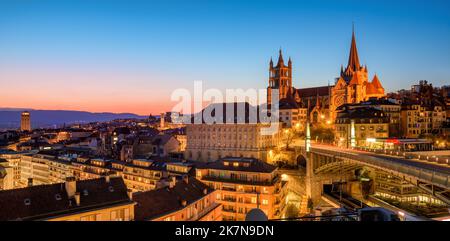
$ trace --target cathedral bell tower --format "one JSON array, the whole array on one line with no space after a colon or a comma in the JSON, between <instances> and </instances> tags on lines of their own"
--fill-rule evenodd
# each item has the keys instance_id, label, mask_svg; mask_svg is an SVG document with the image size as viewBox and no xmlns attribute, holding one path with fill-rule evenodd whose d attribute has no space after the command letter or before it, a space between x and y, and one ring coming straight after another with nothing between
<instances>
[{"instance_id":1,"label":"cathedral bell tower","mask_svg":"<svg viewBox=\"0 0 450 241\"><path fill-rule=\"evenodd\" d=\"M269 86L267 90L267 102L271 104L272 98L272 89L278 89L279 93L279 100L285 98L292 97L292 62L290 57L288 61L288 65L285 65L284 63L281 48L279 52L278 62L275 67L271 58L269 65Z\"/></svg>"}]
</instances>

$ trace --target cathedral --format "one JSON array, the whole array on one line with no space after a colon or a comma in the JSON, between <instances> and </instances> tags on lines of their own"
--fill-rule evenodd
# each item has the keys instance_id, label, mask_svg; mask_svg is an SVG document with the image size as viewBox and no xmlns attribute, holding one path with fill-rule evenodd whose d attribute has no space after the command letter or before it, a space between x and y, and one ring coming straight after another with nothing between
<instances>
[{"instance_id":1,"label":"cathedral","mask_svg":"<svg viewBox=\"0 0 450 241\"><path fill-rule=\"evenodd\" d=\"M330 123L334 122L336 115L336 109L343 104L352 104L361 102L373 98L380 98L385 96L383 87L376 74L369 82L368 67L360 64L354 31L353 31L348 62L345 69L341 66L340 76L335 79L334 85L309 88L297 89L292 86L292 62L290 57L286 66L280 49L277 65L276 63L275 67L271 58L269 65L269 85L267 89L267 100L270 104L272 100L272 90L278 89L279 93L280 106L280 110L287 109L305 109L309 119L313 123L325 122Z\"/></svg>"}]
</instances>

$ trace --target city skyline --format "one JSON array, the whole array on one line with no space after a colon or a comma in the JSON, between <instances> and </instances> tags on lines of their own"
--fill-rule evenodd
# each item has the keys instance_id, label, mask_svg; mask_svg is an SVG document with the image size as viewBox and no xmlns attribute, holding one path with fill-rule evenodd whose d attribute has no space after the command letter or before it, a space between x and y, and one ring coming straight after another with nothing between
<instances>
[{"instance_id":1,"label":"city skyline","mask_svg":"<svg viewBox=\"0 0 450 241\"><path fill-rule=\"evenodd\" d=\"M0 140L0 221L67 221L78 222L111 221L172 223L168 230L156 227L156 233L173 239L256 238L268 239L284 237L297 229L284 227L290 223L301 226L304 221L322 222L369 221L450 221L450 2L442 0L355 1L351 0L294 1L290 0L64 0L0 0ZM322 233L306 230L317 237Z\"/></svg>"},{"instance_id":2,"label":"city skyline","mask_svg":"<svg viewBox=\"0 0 450 241\"><path fill-rule=\"evenodd\" d=\"M445 1L435 1L433 5L421 0L405 5L403 0L386 6L378 1L354 5L354 1L286 4L270 1L263 1L257 6L248 2L179 2L171 7L168 3L135 1L132 5L121 1L99 2L64 2L46 1L42 3L31 2L26 5L9 2L1 2L0 32L3 36L0 40L0 83L10 88L0 99L0 107L76 110L96 112L136 113L141 115L156 114L162 111L169 111L176 102L170 102L170 93L177 88L192 89L194 80L204 81L205 88L261 88L265 88L268 76L268 64L271 57L275 60L281 47L286 58L291 57L293 64L293 85L302 88L333 84L335 78L339 76L340 66L346 65L351 37L352 23L355 23L357 42L362 64L369 65L370 79L376 73L383 82L386 92L407 89L419 80L426 79L437 87L448 83L449 69L450 15L445 11L450 5Z\"/></svg>"}]
</instances>

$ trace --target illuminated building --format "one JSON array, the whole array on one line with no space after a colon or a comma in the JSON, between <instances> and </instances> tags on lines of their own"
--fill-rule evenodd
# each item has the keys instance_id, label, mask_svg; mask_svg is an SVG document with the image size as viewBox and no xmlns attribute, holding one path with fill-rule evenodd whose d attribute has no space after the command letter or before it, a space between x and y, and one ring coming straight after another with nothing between
<instances>
[{"instance_id":1,"label":"illuminated building","mask_svg":"<svg viewBox=\"0 0 450 241\"><path fill-rule=\"evenodd\" d=\"M130 163L126 163L123 168L122 175L127 186L133 191L146 191L155 189L159 184L160 180L164 177L166 177L166 173L164 172L162 168L158 167L152 165L152 161L143 159L135 159Z\"/></svg>"},{"instance_id":2,"label":"illuminated building","mask_svg":"<svg viewBox=\"0 0 450 241\"><path fill-rule=\"evenodd\" d=\"M30 221L34 220L49 221L127 221L134 220L134 207L135 203L130 200L130 195L122 178L111 178L107 177L98 179L79 181L72 179L67 180L65 183L27 187L19 189L0 191L0 205L3 209L0 213L0 220L25 220Z\"/></svg>"},{"instance_id":3,"label":"illuminated building","mask_svg":"<svg viewBox=\"0 0 450 241\"><path fill-rule=\"evenodd\" d=\"M6 190L14 188L14 171L12 167L10 166L8 161L0 158L0 190Z\"/></svg>"},{"instance_id":4,"label":"illuminated building","mask_svg":"<svg viewBox=\"0 0 450 241\"><path fill-rule=\"evenodd\" d=\"M21 113L21 126L20 130L23 131L30 131L32 130L31 127L30 113L27 111L25 111Z\"/></svg>"},{"instance_id":5,"label":"illuminated building","mask_svg":"<svg viewBox=\"0 0 450 241\"><path fill-rule=\"evenodd\" d=\"M50 172L48 166L48 158L44 155L36 155L29 154L21 156L21 183L29 183L31 180L31 184L34 185L51 184L50 177Z\"/></svg>"},{"instance_id":6,"label":"illuminated building","mask_svg":"<svg viewBox=\"0 0 450 241\"><path fill-rule=\"evenodd\" d=\"M261 123L257 120L253 122L249 119L249 114L253 108L256 112L256 108L251 106L247 103L234 103L235 110L241 105L245 108L245 117L239 117L235 111L231 118L231 122L227 123L225 119L220 123L210 124L206 123L202 120L197 125L196 123L187 125L186 129L187 143L185 154L185 158L189 160L211 161L226 157L242 157L257 158L266 161L269 150L274 147L278 146L281 142L281 132L276 127L273 133L264 132L271 126L271 124ZM223 117L229 118L226 114L226 104L216 104L223 105L224 114ZM278 123L272 123L272 124L278 127Z\"/></svg>"},{"instance_id":7,"label":"illuminated building","mask_svg":"<svg viewBox=\"0 0 450 241\"><path fill-rule=\"evenodd\" d=\"M346 147L361 146L369 146L371 139L382 138L389 138L389 119L383 111L373 108L358 108L350 109L346 108L338 113L335 123L335 141L338 146Z\"/></svg>"},{"instance_id":8,"label":"illuminated building","mask_svg":"<svg viewBox=\"0 0 450 241\"><path fill-rule=\"evenodd\" d=\"M405 136L409 138L418 138L435 135L442 135L445 128L443 128L447 118L446 113L445 106L437 103L429 105L421 104L418 102L410 103L403 103L401 111L401 125Z\"/></svg>"},{"instance_id":9,"label":"illuminated building","mask_svg":"<svg viewBox=\"0 0 450 241\"><path fill-rule=\"evenodd\" d=\"M279 90L279 97L280 103L287 100L292 99L298 103L299 108L307 108L311 123L325 123L328 121L333 122L336 117L336 109L344 104L353 104L369 100L371 98L379 98L384 97L384 89L376 73L370 82L369 80L368 67L360 64L355 35L353 31L347 68L341 67L340 75L335 81L334 85L323 86L310 88L297 89L292 86L292 62L289 58L288 65L284 65L283 57L280 49L278 61L276 66L272 66L274 61L270 60L269 67L269 85L267 89L268 98L267 96L268 103L271 103L273 89ZM292 105L293 110L298 108Z\"/></svg>"},{"instance_id":10,"label":"illuminated building","mask_svg":"<svg viewBox=\"0 0 450 241\"><path fill-rule=\"evenodd\" d=\"M207 186L193 177L184 176L181 181L177 181L173 178L168 187L146 192L142 192L133 194L133 199L137 204L135 211L135 217L137 221L222 221L221 209L221 205L215 201L215 196L217 191Z\"/></svg>"},{"instance_id":11,"label":"illuminated building","mask_svg":"<svg viewBox=\"0 0 450 241\"><path fill-rule=\"evenodd\" d=\"M9 166L13 168L13 184L14 188L18 188L23 186L23 184L21 181L21 156L25 154L26 153L7 150L1 150L0 148L0 158L4 159L9 162Z\"/></svg>"},{"instance_id":12,"label":"illuminated building","mask_svg":"<svg viewBox=\"0 0 450 241\"><path fill-rule=\"evenodd\" d=\"M245 158L224 158L214 162L206 163L196 168L196 177L204 183L217 191L216 198L217 202L221 203L223 207L222 212L224 221L244 221L247 213L254 208L259 208L267 215L269 219L281 218L284 214L286 193L285 187L286 184L277 173L277 167L271 165L257 159Z\"/></svg>"}]
</instances>

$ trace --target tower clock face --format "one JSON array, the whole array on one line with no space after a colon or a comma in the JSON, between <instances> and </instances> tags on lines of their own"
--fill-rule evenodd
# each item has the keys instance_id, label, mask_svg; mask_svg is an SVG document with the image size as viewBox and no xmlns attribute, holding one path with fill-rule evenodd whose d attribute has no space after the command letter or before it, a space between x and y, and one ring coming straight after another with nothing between
<instances>
[{"instance_id":1,"label":"tower clock face","mask_svg":"<svg viewBox=\"0 0 450 241\"><path fill-rule=\"evenodd\" d=\"M344 96L342 95L338 96L335 98L335 99L334 103L336 107L338 107L342 105L343 103L344 105Z\"/></svg>"}]
</instances>

